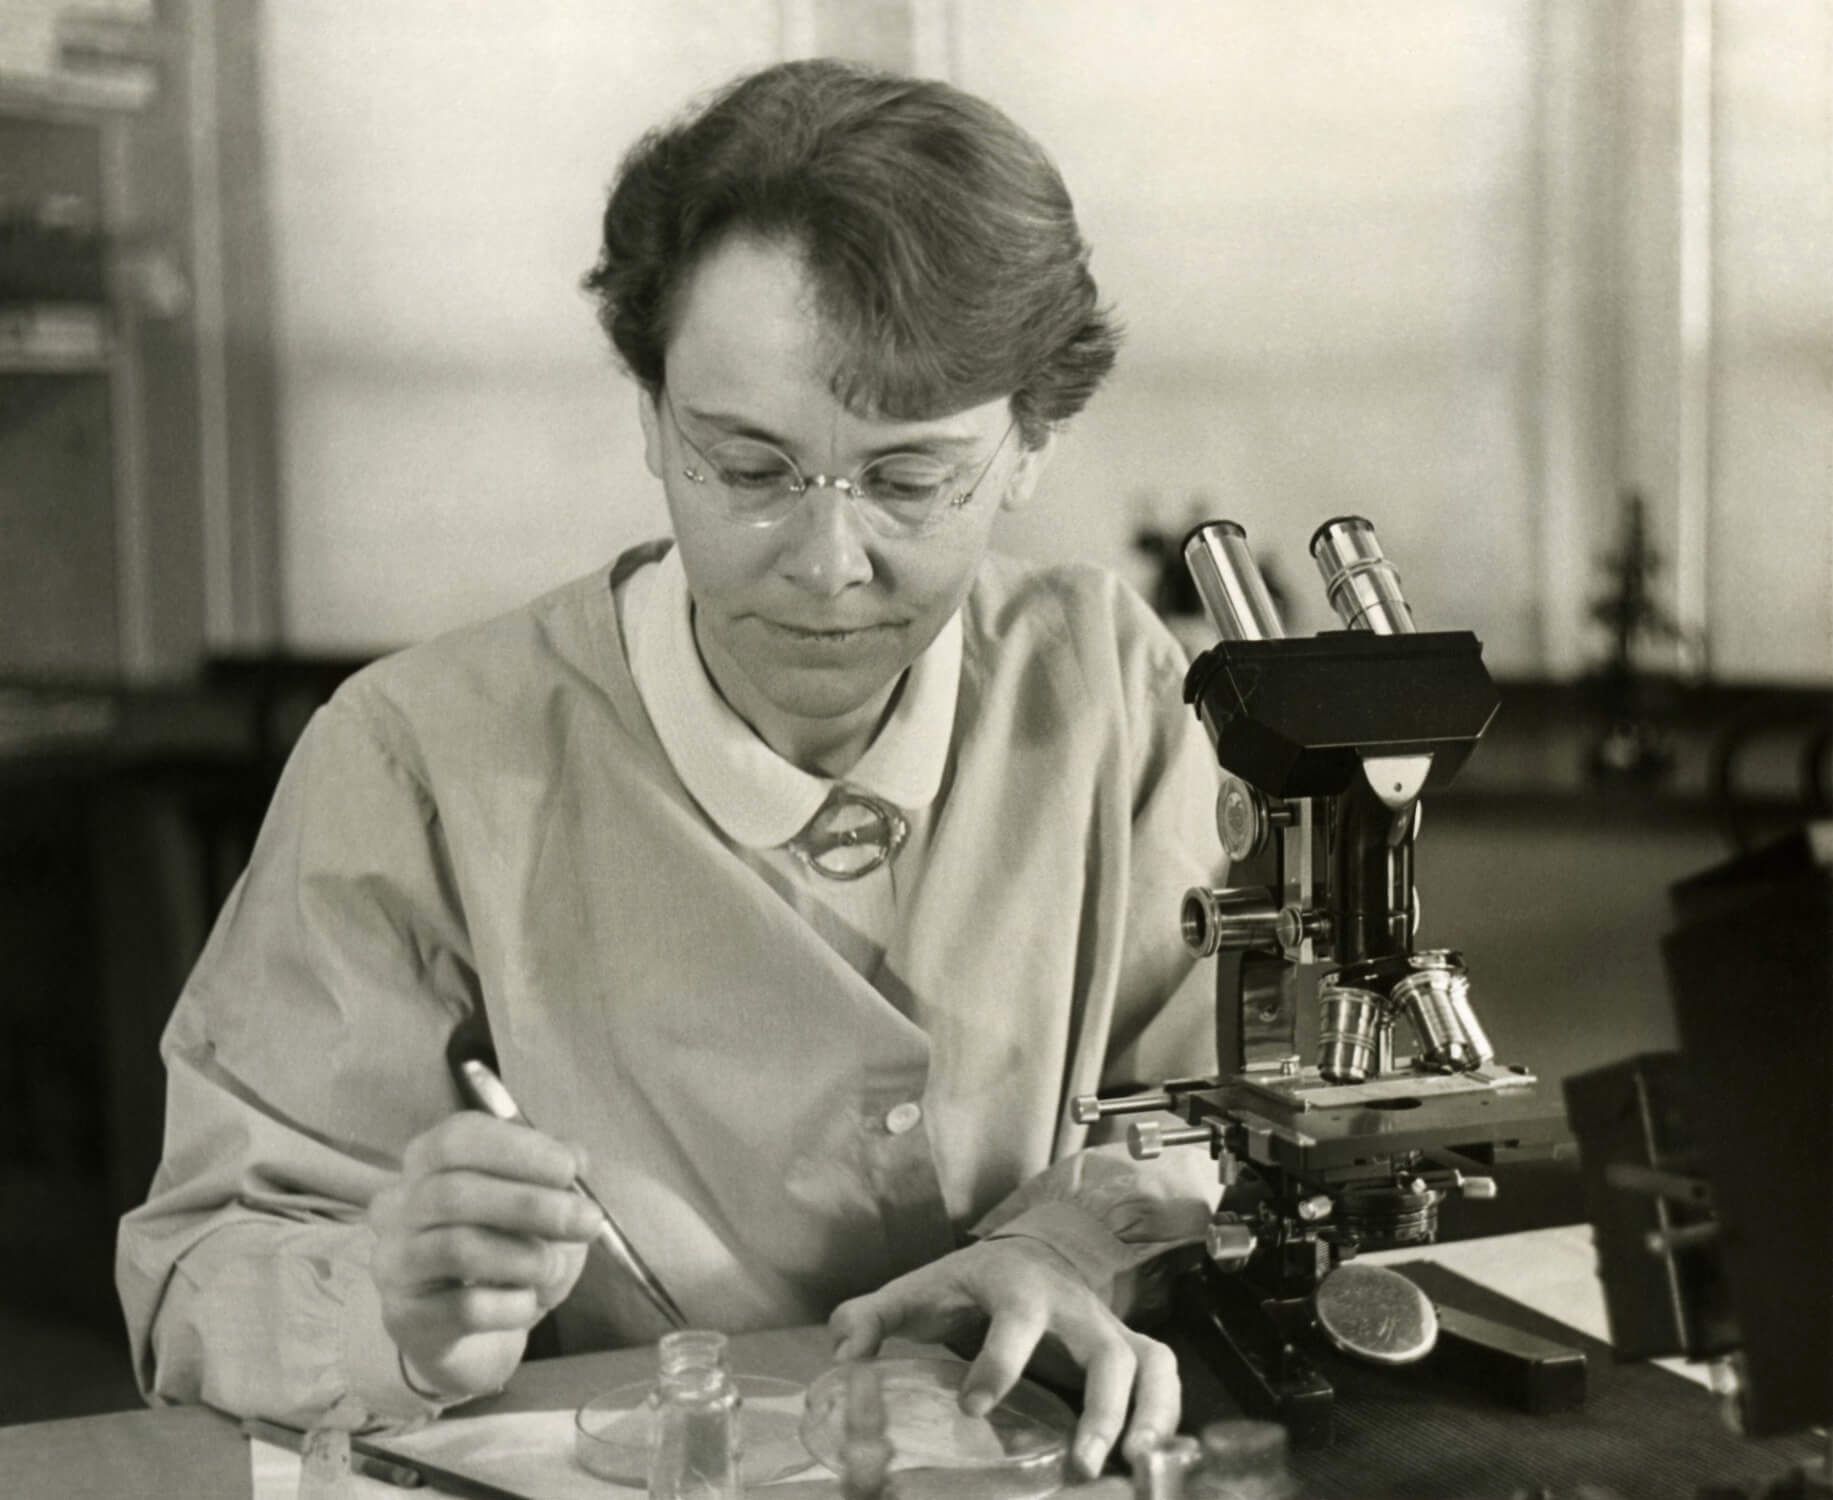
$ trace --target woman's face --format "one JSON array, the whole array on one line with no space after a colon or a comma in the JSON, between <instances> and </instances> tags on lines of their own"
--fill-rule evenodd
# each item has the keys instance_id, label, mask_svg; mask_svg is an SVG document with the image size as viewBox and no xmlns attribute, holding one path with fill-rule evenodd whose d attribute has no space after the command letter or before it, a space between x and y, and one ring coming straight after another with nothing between
<instances>
[{"instance_id":1,"label":"woman's face","mask_svg":"<svg viewBox=\"0 0 1833 1500\"><path fill-rule=\"evenodd\" d=\"M876 420L850 413L831 394L812 295L794 248L739 236L711 252L687 284L666 356L667 398L640 397L648 468L664 482L673 529L695 606L695 635L706 668L723 697L778 753L807 769L838 775L848 769L869 742L899 677L956 611L986 550L998 510L1030 493L1042 457L1019 444L1005 399L925 421ZM684 467L706 468L693 451L733 437L764 439L790 456L805 475L852 476L871 459L891 452L931 451L970 478L992 461L969 501L922 537L885 537L869 527L846 494L826 485L808 489L784 519L764 529L727 520L705 489L683 476Z\"/></svg>"}]
</instances>

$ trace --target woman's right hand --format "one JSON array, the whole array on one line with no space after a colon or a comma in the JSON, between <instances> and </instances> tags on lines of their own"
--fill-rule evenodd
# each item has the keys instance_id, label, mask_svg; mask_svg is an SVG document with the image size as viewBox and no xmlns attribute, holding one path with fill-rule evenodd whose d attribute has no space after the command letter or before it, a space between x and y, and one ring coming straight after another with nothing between
<instances>
[{"instance_id":1,"label":"woman's right hand","mask_svg":"<svg viewBox=\"0 0 1833 1500\"><path fill-rule=\"evenodd\" d=\"M381 1299L384 1326L402 1354L404 1374L423 1393L455 1401L501 1389L521 1360L529 1328L570 1293L582 1270L588 1242L601 1224L601 1211L570 1187L584 1169L583 1153L534 1129L467 1110L448 1117L409 1143L397 1180L374 1195L367 1219L377 1239L370 1268Z\"/></svg>"}]
</instances>

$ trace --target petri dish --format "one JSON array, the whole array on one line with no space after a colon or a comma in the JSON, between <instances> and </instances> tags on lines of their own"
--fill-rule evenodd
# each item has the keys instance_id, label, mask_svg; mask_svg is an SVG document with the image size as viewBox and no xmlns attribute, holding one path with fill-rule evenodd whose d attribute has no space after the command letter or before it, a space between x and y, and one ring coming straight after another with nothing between
<instances>
[{"instance_id":1,"label":"petri dish","mask_svg":"<svg viewBox=\"0 0 1833 1500\"><path fill-rule=\"evenodd\" d=\"M647 1489L650 1454L655 1430L655 1411L649 1400L655 1383L645 1379L617 1387L584 1403L575 1414L574 1456L579 1466L600 1479L642 1490ZM815 1466L800 1434L805 1388L796 1382L758 1375L736 1374L732 1377L743 1400L740 1417L742 1439L741 1480L747 1489L792 1476Z\"/></svg>"},{"instance_id":2,"label":"petri dish","mask_svg":"<svg viewBox=\"0 0 1833 1500\"><path fill-rule=\"evenodd\" d=\"M1062 1486L1075 1415L1066 1402L1035 1384L1021 1381L1000 1404L980 1418L963 1413L958 1402L969 1365L956 1359L896 1358L877 1361L886 1415L886 1434L893 1449L892 1470L906 1475L899 1490L916 1493L924 1488L917 1478L933 1479L938 1492L1008 1497L1012 1500L1053 1493ZM841 1472L848 1365L832 1367L809 1386L801 1434L808 1451L833 1473Z\"/></svg>"}]
</instances>

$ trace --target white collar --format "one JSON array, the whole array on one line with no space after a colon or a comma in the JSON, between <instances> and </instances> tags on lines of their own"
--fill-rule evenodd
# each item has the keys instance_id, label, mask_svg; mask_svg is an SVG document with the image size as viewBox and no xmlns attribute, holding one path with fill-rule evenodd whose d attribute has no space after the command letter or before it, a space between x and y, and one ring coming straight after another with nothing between
<instances>
[{"instance_id":1,"label":"white collar","mask_svg":"<svg viewBox=\"0 0 1833 1500\"><path fill-rule=\"evenodd\" d=\"M723 700L708 677L693 639L690 596L678 549L672 548L657 562L634 573L625 584L623 622L631 674L673 768L695 800L728 837L744 848L780 846L802 830L826 799L837 780L808 773L777 754ZM909 812L928 806L940 788L953 728L962 656L962 629L957 612L910 668L897 704L860 760L842 780Z\"/></svg>"}]
</instances>

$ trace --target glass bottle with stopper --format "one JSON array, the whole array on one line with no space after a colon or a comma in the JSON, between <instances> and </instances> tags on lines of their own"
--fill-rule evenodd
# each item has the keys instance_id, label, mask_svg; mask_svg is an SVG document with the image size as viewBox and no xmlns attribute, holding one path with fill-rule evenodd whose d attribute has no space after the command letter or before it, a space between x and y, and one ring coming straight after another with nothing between
<instances>
[{"instance_id":1,"label":"glass bottle with stopper","mask_svg":"<svg viewBox=\"0 0 1833 1500\"><path fill-rule=\"evenodd\" d=\"M647 1491L652 1500L740 1500L742 1443L740 1421L742 1399L727 1364L727 1336L713 1331L679 1330L662 1336L658 1348L660 1367L654 1398L656 1405L655 1435Z\"/></svg>"}]
</instances>

